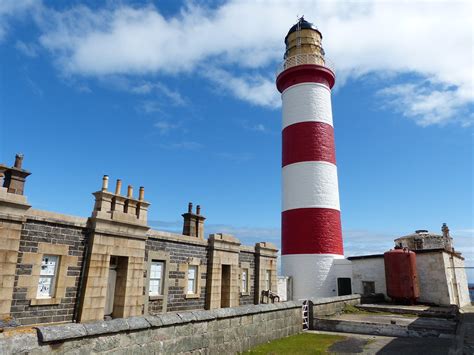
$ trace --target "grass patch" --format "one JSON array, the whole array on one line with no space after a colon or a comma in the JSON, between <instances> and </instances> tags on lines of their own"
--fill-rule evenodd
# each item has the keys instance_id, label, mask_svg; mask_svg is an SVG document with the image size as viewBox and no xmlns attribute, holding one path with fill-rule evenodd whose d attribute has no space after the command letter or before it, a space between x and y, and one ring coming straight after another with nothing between
<instances>
[{"instance_id":1,"label":"grass patch","mask_svg":"<svg viewBox=\"0 0 474 355\"><path fill-rule=\"evenodd\" d=\"M337 335L306 333L301 333L299 334L276 340L253 348L243 354L262 354L269 355L292 354L327 354L327 349L336 342L346 339L345 337Z\"/></svg>"},{"instance_id":2,"label":"grass patch","mask_svg":"<svg viewBox=\"0 0 474 355\"><path fill-rule=\"evenodd\" d=\"M371 311L360 309L352 305L348 304L346 304L342 312L342 313L347 314L351 314L372 315L393 315L407 317L409 318L418 317L416 314L404 313L395 313L376 311Z\"/></svg>"}]
</instances>

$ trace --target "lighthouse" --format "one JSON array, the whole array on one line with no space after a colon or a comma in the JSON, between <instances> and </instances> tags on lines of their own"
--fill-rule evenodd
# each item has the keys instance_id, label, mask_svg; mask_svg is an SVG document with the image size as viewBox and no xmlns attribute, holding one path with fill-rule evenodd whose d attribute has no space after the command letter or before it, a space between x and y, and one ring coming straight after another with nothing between
<instances>
[{"instance_id":1,"label":"lighthouse","mask_svg":"<svg viewBox=\"0 0 474 355\"><path fill-rule=\"evenodd\" d=\"M343 259L343 248L338 183L331 102L331 90L335 82L335 73L327 63L321 43L322 39L321 32L311 23L301 17L296 24L290 29L285 39L286 48L283 65L276 79L276 84L282 98L282 212L281 216L282 250L282 275L293 277L293 299L304 299L312 297L327 297L337 295L337 259Z\"/></svg>"}]
</instances>

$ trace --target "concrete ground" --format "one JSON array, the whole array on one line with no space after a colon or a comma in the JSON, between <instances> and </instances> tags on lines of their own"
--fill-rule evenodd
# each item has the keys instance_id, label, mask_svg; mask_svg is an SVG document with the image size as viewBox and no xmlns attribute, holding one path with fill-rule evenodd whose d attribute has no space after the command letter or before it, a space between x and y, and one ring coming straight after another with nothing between
<instances>
[{"instance_id":1,"label":"concrete ground","mask_svg":"<svg viewBox=\"0 0 474 355\"><path fill-rule=\"evenodd\" d=\"M316 331L309 331L310 333L321 334L327 334L340 335L346 337L346 340L336 343L329 348L329 353L340 354L358 354L367 355L374 354L397 355L401 354L406 355L417 355L421 354L440 355L447 355L453 347L453 340L441 338L406 338L366 335L347 333Z\"/></svg>"},{"instance_id":2,"label":"concrete ground","mask_svg":"<svg viewBox=\"0 0 474 355\"><path fill-rule=\"evenodd\" d=\"M390 324L395 324L408 327L413 326L420 328L435 329L439 330L454 331L456 327L456 321L438 318L408 317L401 315L392 314L388 315L385 314L379 315L375 313L373 314L341 314L327 317L331 319L345 321L350 321L358 323Z\"/></svg>"},{"instance_id":3,"label":"concrete ground","mask_svg":"<svg viewBox=\"0 0 474 355\"><path fill-rule=\"evenodd\" d=\"M474 354L474 306L466 306L461 309L461 322L457 336L458 336L458 348L463 348L463 354Z\"/></svg>"}]
</instances>

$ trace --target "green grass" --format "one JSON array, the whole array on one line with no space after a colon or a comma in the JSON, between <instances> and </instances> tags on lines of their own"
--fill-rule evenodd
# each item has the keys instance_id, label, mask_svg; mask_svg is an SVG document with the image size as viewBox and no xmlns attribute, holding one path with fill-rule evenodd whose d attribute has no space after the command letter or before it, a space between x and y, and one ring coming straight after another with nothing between
<instances>
[{"instance_id":1,"label":"green grass","mask_svg":"<svg viewBox=\"0 0 474 355\"><path fill-rule=\"evenodd\" d=\"M347 314L351 314L372 315L394 315L406 317L410 318L417 317L419 317L415 314L407 313L399 313L401 314L387 312L375 311L371 311L360 309L352 305L348 304L346 304L344 308L342 313Z\"/></svg>"},{"instance_id":2,"label":"green grass","mask_svg":"<svg viewBox=\"0 0 474 355\"><path fill-rule=\"evenodd\" d=\"M332 344L345 339L345 337L337 335L318 334L308 333L299 334L280 339L264 344L257 346L246 352L243 354L262 354L269 355L292 354L327 354L327 350Z\"/></svg>"}]
</instances>

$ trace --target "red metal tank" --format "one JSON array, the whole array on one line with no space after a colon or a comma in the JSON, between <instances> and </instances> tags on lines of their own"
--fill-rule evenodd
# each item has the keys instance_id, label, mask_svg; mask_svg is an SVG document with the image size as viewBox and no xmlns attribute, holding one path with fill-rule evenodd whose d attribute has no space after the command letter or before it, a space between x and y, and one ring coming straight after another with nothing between
<instances>
[{"instance_id":1,"label":"red metal tank","mask_svg":"<svg viewBox=\"0 0 474 355\"><path fill-rule=\"evenodd\" d=\"M403 249L395 249L384 253L384 258L386 282L387 294L392 300L400 302L408 302L413 305L419 297L419 288L416 264L416 254L405 248Z\"/></svg>"}]
</instances>

